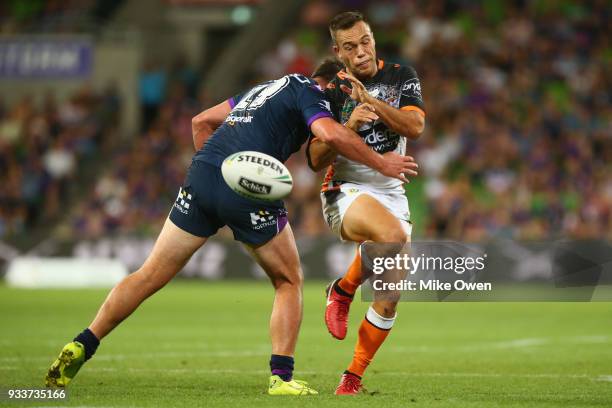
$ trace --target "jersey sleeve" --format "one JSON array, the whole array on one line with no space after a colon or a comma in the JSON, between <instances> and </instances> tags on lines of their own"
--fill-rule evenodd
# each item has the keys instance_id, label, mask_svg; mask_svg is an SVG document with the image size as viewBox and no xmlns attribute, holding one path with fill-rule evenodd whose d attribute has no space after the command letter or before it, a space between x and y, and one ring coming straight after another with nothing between
<instances>
[{"instance_id":1,"label":"jersey sleeve","mask_svg":"<svg viewBox=\"0 0 612 408\"><path fill-rule=\"evenodd\" d=\"M416 72L412 67L401 67L399 84L400 82L401 89L400 102L399 106L401 110L415 110L425 115L425 106L422 98L421 85Z\"/></svg>"},{"instance_id":2,"label":"jersey sleeve","mask_svg":"<svg viewBox=\"0 0 612 408\"><path fill-rule=\"evenodd\" d=\"M309 128L315 120L325 117L333 118L330 103L326 98L324 92L316 85L309 84L303 87L303 88L298 96L298 109L300 112L304 121Z\"/></svg>"},{"instance_id":3,"label":"jersey sleeve","mask_svg":"<svg viewBox=\"0 0 612 408\"><path fill-rule=\"evenodd\" d=\"M227 100L230 105L231 109L233 109L239 102L245 94L246 93L240 93L231 97Z\"/></svg>"}]
</instances>

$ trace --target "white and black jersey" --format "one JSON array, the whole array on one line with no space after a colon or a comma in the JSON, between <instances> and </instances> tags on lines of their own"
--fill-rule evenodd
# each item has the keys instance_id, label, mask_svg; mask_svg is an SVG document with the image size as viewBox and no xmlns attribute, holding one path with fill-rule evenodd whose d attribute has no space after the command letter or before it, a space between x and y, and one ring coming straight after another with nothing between
<instances>
[{"instance_id":1,"label":"white and black jersey","mask_svg":"<svg viewBox=\"0 0 612 408\"><path fill-rule=\"evenodd\" d=\"M374 77L362 82L371 96L385 102L395 108L406 110L415 110L425 114L425 110L421 92L421 86L415 70L411 67L394 64L387 64L382 60L378 60L378 72ZM402 182L394 178L388 177L362 164L338 155L335 161L328 169L322 191L329 191L334 190L344 182L370 185L371 187L383 189L402 189ZM377 119L374 123L365 124L358 130L358 134L364 139L365 143L377 152L381 154L392 151L404 155L406 150L406 139L398 134L381 121ZM336 76L329 84L326 90L326 95L331 105L331 110L337 120L343 124L347 122L356 106L356 102L340 88L341 83L351 88L351 83Z\"/></svg>"}]
</instances>

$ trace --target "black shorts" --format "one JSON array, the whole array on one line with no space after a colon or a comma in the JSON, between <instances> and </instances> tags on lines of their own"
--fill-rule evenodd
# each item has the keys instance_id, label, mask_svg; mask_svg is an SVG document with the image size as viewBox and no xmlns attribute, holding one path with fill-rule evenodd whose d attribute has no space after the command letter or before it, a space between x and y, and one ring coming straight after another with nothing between
<instances>
[{"instance_id":1,"label":"black shorts","mask_svg":"<svg viewBox=\"0 0 612 408\"><path fill-rule=\"evenodd\" d=\"M280 232L287 225L287 212L282 201L278 200L272 202L248 199L232 191L222 177L220 168L205 162L193 160L184 183L170 212L169 218L177 226L187 232L200 237L208 237L215 234L220 227L228 224L236 240L254 246L266 243Z\"/></svg>"}]
</instances>

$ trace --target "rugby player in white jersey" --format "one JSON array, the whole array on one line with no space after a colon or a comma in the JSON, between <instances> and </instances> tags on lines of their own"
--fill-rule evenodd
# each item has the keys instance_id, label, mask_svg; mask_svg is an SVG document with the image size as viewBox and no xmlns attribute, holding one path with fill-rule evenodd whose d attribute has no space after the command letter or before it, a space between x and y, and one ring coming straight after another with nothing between
<instances>
[{"instance_id":1,"label":"rugby player in white jersey","mask_svg":"<svg viewBox=\"0 0 612 408\"><path fill-rule=\"evenodd\" d=\"M419 80L413 68L387 63L377 58L373 33L360 12L344 12L333 18L329 27L336 56L346 67L328 85L326 92L336 119L359 134L372 149L381 154L392 152L406 155L406 139L416 140L423 132L425 115ZM328 167L321 194L325 219L332 231L344 240L360 243L371 241L378 243L408 243L411 237L410 210L402 181L385 176L377 171L337 154L325 143L313 136L308 147L309 162L314 171ZM388 335L396 319L397 298L374 300L361 324L352 362L342 376L336 395L358 394L362 389L361 378L376 352ZM333 282L327 289L326 325L333 337L342 340L346 336L349 308L356 290L363 280L361 269L361 253L359 249L355 258L344 277Z\"/></svg>"}]
</instances>

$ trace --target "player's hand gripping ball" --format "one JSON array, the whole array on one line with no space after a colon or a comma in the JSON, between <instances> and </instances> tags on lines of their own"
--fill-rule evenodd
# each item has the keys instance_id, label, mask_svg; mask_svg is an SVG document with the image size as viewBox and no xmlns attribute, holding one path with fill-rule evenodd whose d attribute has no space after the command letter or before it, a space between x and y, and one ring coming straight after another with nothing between
<instances>
[{"instance_id":1,"label":"player's hand gripping ball","mask_svg":"<svg viewBox=\"0 0 612 408\"><path fill-rule=\"evenodd\" d=\"M277 200L287 196L291 192L293 184L292 176L287 168L278 160L264 153L252 151L243 151L232 154L223 161L221 169L224 180L232 190L241 195L251 199L270 201Z\"/></svg>"}]
</instances>

